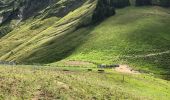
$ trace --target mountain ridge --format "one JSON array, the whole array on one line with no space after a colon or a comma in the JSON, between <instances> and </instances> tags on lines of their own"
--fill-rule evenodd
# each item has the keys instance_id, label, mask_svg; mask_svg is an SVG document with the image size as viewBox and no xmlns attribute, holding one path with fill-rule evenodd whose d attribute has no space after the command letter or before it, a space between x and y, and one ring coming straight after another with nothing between
<instances>
[{"instance_id":1,"label":"mountain ridge","mask_svg":"<svg viewBox=\"0 0 170 100\"><path fill-rule=\"evenodd\" d=\"M90 0L84 1L80 0L67 1L63 1L55 0L57 1L52 3L47 7L43 7L34 15L25 19L19 19L12 17L12 20L9 20L1 25L0 29L2 34L0 41L0 61L13 61L18 63L31 64L35 63L46 64L52 63L52 65L62 65L63 61L74 60L78 60L92 62L95 64L127 64L132 66L138 70L143 70L155 73L162 74L169 74L168 66L169 62L169 53L160 55L156 55L151 57L147 57L143 56L139 58L133 58L136 56L141 55L146 55L158 53L163 52L169 50L169 33L168 35L169 30L168 26L169 16L169 8L163 7L154 6L150 6L146 3L147 6L142 6L145 2L141 0L142 4L141 7L130 6L132 1L123 3L123 5L121 1L108 0L109 1L101 0ZM64 14L64 17L56 15L64 9L68 9L69 12ZM77 1L79 5L73 7L74 2ZM135 56L130 58L128 56ZM115 3L117 6L116 8Z\"/></svg>"}]
</instances>

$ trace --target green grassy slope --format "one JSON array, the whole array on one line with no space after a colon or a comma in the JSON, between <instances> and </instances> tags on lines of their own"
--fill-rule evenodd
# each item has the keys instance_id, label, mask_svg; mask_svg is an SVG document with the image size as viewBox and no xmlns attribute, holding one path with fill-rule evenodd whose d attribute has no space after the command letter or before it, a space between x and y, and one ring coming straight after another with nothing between
<instances>
[{"instance_id":1,"label":"green grassy slope","mask_svg":"<svg viewBox=\"0 0 170 100\"><path fill-rule=\"evenodd\" d=\"M90 26L82 28L83 25L87 25L88 22L90 22L91 17L96 5L96 1L87 0L84 4L64 17L51 17L44 19L45 13L34 18L31 18L22 22L12 31L0 39L0 60L12 61L28 63L49 63L56 62L62 60L64 61L69 60L79 60L91 62L101 64L128 64L137 69L141 70L149 71L154 73L163 74L170 74L170 59L170 33L169 35L170 29L170 15L169 8L154 7L129 7L117 10L117 14L115 16L111 17L97 25ZM40 12L52 12L47 9Z\"/></svg>"},{"instance_id":2,"label":"green grassy slope","mask_svg":"<svg viewBox=\"0 0 170 100\"><path fill-rule=\"evenodd\" d=\"M58 59L62 59L60 55L60 57L56 56L60 54L64 54L65 57L65 52L69 51L73 48L79 44L72 46L74 47L66 47L67 45L60 47L61 43L63 42L67 42L68 40L69 39L65 40L66 39L65 37L63 41L63 36L68 36L69 38L69 32L71 35L71 32L75 30L82 25L86 24L89 22L92 15L93 10L95 9L96 1L91 2L90 0L87 0L83 5L79 7L75 10L71 12L67 15L63 17L51 17L46 19L42 19L43 17L41 16L31 19L26 20L17 27L12 31L5 36L1 38L0 43L0 60L14 61L21 62L38 62L45 63L55 61ZM56 49L60 50L61 49L65 49L57 53ZM36 54L34 53L39 52Z\"/></svg>"},{"instance_id":3,"label":"green grassy slope","mask_svg":"<svg viewBox=\"0 0 170 100\"><path fill-rule=\"evenodd\" d=\"M91 0L52 0L13 0L9 1L11 2L2 3L4 4L0 5L0 38L9 33L11 33L9 32L16 29L14 28L17 28L23 25L20 25L21 21L23 23L21 24L25 24L29 25L25 22L28 20L33 19L32 21L39 19L39 21L41 21L45 19L48 19L52 17L56 17L61 18L65 17L68 13L72 12L77 9L89 4L89 3L94 6L94 1L96 5L96 0L91 1ZM81 11L80 12L93 10L91 8L91 7L88 8ZM77 20L79 19L74 17L78 17L78 13L77 15L73 16L72 20L77 19ZM37 25L34 27L39 28L41 27L41 25ZM54 20L54 22L57 22L57 20ZM82 14L83 16L83 13L79 13ZM26 30L29 31L29 29ZM62 23L65 24L67 23ZM23 29L18 29L21 30ZM33 22L32 24L34 24ZM22 28L24 28L23 26ZM13 31L12 33L14 33ZM90 14L89 15L90 17ZM30 23L31 25L31 22ZM60 23L61 25L61 22Z\"/></svg>"},{"instance_id":4,"label":"green grassy slope","mask_svg":"<svg viewBox=\"0 0 170 100\"><path fill-rule=\"evenodd\" d=\"M87 70L82 70L78 71L74 70L70 71L62 71L62 69L42 66L0 66L0 99L10 99L14 100L27 99L31 99L35 100L42 99L49 100L60 99L65 100L69 99L80 100L78 99L85 100L91 100L98 99L96 100L106 99L137 100L170 100L170 86L169 81L158 79L151 76L141 74L137 75L124 75L124 82L123 79L123 74L118 73L114 72L98 73L95 71L91 72L87 72Z\"/></svg>"},{"instance_id":5,"label":"green grassy slope","mask_svg":"<svg viewBox=\"0 0 170 100\"><path fill-rule=\"evenodd\" d=\"M84 44L77 48L71 56L66 59L68 60L80 60L92 62L96 62L100 64L128 64L139 69L143 69L152 71L153 73L170 74L170 37L170 14L169 9L166 9L158 7L142 7L138 8L131 7L118 10L116 15L106 20L95 27L82 29L73 34L77 34L81 33L82 35L87 34L88 40L84 41ZM84 32L84 30L88 30L91 32Z\"/></svg>"}]
</instances>

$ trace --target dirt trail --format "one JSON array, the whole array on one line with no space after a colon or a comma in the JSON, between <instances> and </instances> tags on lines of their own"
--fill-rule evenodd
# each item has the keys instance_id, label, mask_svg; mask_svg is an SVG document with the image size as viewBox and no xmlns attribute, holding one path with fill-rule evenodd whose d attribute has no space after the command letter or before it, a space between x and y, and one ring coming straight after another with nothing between
<instances>
[{"instance_id":1,"label":"dirt trail","mask_svg":"<svg viewBox=\"0 0 170 100\"><path fill-rule=\"evenodd\" d=\"M159 55L168 54L170 53L170 50L166 51L157 53L153 53L144 55L140 55L130 56L126 56L124 57L133 58L137 58L150 57Z\"/></svg>"},{"instance_id":2,"label":"dirt trail","mask_svg":"<svg viewBox=\"0 0 170 100\"><path fill-rule=\"evenodd\" d=\"M134 70L127 65L119 65L119 67L116 67L114 70L118 72L126 73L133 74L141 74L139 72ZM81 61L66 61L65 64L71 66L88 66L89 64L89 66L93 63Z\"/></svg>"},{"instance_id":3,"label":"dirt trail","mask_svg":"<svg viewBox=\"0 0 170 100\"><path fill-rule=\"evenodd\" d=\"M141 74L139 72L134 70L127 65L119 65L119 67L116 67L114 70L118 72L124 73L135 74Z\"/></svg>"}]
</instances>

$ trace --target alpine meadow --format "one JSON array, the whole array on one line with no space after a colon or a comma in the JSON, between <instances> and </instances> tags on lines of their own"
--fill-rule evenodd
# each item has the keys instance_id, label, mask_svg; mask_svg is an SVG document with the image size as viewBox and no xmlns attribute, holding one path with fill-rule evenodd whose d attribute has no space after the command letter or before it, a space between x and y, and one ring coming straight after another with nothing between
<instances>
[{"instance_id":1,"label":"alpine meadow","mask_svg":"<svg viewBox=\"0 0 170 100\"><path fill-rule=\"evenodd\" d=\"M0 0L0 100L170 100L170 0Z\"/></svg>"}]
</instances>

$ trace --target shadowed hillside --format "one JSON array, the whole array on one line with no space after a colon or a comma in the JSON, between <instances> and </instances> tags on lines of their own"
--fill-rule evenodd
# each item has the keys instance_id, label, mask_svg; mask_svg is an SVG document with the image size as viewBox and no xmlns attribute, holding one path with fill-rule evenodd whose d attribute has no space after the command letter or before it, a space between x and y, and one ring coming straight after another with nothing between
<instances>
[{"instance_id":1,"label":"shadowed hillside","mask_svg":"<svg viewBox=\"0 0 170 100\"><path fill-rule=\"evenodd\" d=\"M76 44L71 45L69 46L66 44L65 45L61 44L62 42L67 43L70 40L74 40L72 39L76 36L71 36L72 32L79 29L81 27L86 26L92 24L93 20L94 17L95 19L94 13L95 11L95 14L103 16L97 20L103 20L108 17L112 15L114 15L114 7L108 3L107 2L105 3L101 0L99 2L90 0L84 1L79 0L76 0L72 1L56 1L56 4L52 3L53 4L48 4L48 7L36 8L34 6L30 8L24 8L28 10L27 14L28 13L35 10L32 8L38 9L33 14L35 15L29 14L29 16L25 14L20 15L25 16L17 26L13 27L15 29L9 33L0 40L2 45L1 45L1 55L0 59L3 60L11 61L24 62L35 62L48 63L53 61L57 61L63 58L68 55L79 45L80 45L81 41L80 41ZM4 27L3 26L7 26L6 24L11 25L11 22L15 21L13 19L8 19L9 22L5 24L2 22L2 29ZM8 42L13 42L11 41L15 41L16 42L11 44ZM69 39L65 38L64 39L62 38L66 36ZM25 5L29 4L28 0ZM98 11L102 7L102 11ZM96 9L96 4L99 5ZM55 51L58 49L60 52ZM103 11L105 12L104 14L101 12ZM27 18L30 16L33 16L29 18ZM35 52L39 52L37 53L35 55ZM35 4L35 1L32 3ZM108 7L103 7L103 6L107 6ZM37 3L41 3L39 2L37 1ZM5 46L3 46L4 43Z\"/></svg>"},{"instance_id":2,"label":"shadowed hillside","mask_svg":"<svg viewBox=\"0 0 170 100\"><path fill-rule=\"evenodd\" d=\"M128 64L139 70L146 72L150 72L162 74L170 74L169 69L169 54L170 44L169 36L170 15L169 8L163 8L158 6L169 7L169 1L153 0L148 1L144 0L107 0L109 1L101 0L72 0L68 1L58 0L17 0L13 1L7 0L0 1L0 20L1 24L0 29L0 60L5 61L14 61L18 63L37 63L46 64L56 62L59 64L63 61L72 60L80 60L94 63L95 64L111 64L115 63L120 64ZM131 5L140 6L145 6L143 7L134 7ZM116 16L109 17L113 15Z\"/></svg>"},{"instance_id":3,"label":"shadowed hillside","mask_svg":"<svg viewBox=\"0 0 170 100\"><path fill-rule=\"evenodd\" d=\"M170 0L0 0L0 100L170 100L170 17Z\"/></svg>"}]
</instances>

